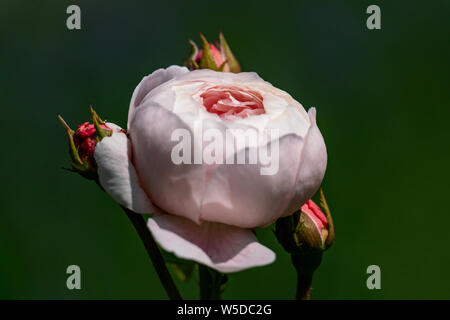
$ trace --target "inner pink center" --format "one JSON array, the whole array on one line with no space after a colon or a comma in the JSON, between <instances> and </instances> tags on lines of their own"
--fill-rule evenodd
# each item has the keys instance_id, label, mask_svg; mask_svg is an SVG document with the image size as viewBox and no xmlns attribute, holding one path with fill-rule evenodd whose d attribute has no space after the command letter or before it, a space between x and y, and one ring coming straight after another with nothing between
<instances>
[{"instance_id":1,"label":"inner pink center","mask_svg":"<svg viewBox=\"0 0 450 320\"><path fill-rule=\"evenodd\" d=\"M252 115L259 115L265 113L263 102L263 97L258 92L251 90L233 86L215 86L208 89L200 95L203 103L208 112L217 114L221 117L238 116L236 117L245 118Z\"/></svg>"}]
</instances>

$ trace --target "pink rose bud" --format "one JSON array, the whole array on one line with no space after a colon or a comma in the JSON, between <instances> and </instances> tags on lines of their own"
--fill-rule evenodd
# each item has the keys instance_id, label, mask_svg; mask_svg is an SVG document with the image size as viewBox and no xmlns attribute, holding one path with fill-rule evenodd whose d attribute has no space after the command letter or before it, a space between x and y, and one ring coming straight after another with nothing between
<instances>
[{"instance_id":1,"label":"pink rose bud","mask_svg":"<svg viewBox=\"0 0 450 320\"><path fill-rule=\"evenodd\" d=\"M225 61L225 60L220 51L216 46L210 43L209 42L210 52L210 53L215 63L218 67L222 66ZM202 56L203 56L203 50L201 49L199 51L198 49L197 55L194 57L194 61L199 65L200 65Z\"/></svg>"},{"instance_id":2,"label":"pink rose bud","mask_svg":"<svg viewBox=\"0 0 450 320\"><path fill-rule=\"evenodd\" d=\"M208 42L204 36L200 34L202 40L203 48L199 50L197 46L193 41L189 41L192 48L190 58L184 63L190 70L205 69L210 69L216 71L230 72L237 73L242 72L239 64L232 52L222 33L220 33L220 43L216 45Z\"/></svg>"},{"instance_id":3,"label":"pink rose bud","mask_svg":"<svg viewBox=\"0 0 450 320\"><path fill-rule=\"evenodd\" d=\"M97 143L97 132L93 123L86 122L78 126L78 128L74 134L73 137L74 142L79 154L80 158L84 161L88 161L91 167L96 167L94 156L95 147ZM100 127L106 131L104 132L109 132L112 130L104 124L101 124Z\"/></svg>"},{"instance_id":4,"label":"pink rose bud","mask_svg":"<svg viewBox=\"0 0 450 320\"><path fill-rule=\"evenodd\" d=\"M112 129L105 124L91 107L92 119L93 123L85 122L83 124L79 125L76 131L72 130L63 119L62 117L58 115L60 121L66 131L69 143L70 163L71 161L72 170L89 179L97 179L97 165L94 157L94 153L97 142L104 138L106 136L112 136Z\"/></svg>"},{"instance_id":5,"label":"pink rose bud","mask_svg":"<svg viewBox=\"0 0 450 320\"><path fill-rule=\"evenodd\" d=\"M298 253L310 249L322 251L327 249L331 245L334 240L334 228L332 219L321 189L321 204L325 212L315 203L310 199L301 207L299 211L295 212L292 216L278 219L276 225L276 234L279 241L288 252L292 254Z\"/></svg>"},{"instance_id":6,"label":"pink rose bud","mask_svg":"<svg viewBox=\"0 0 450 320\"><path fill-rule=\"evenodd\" d=\"M301 208L302 213L306 214L312 222L314 222L316 228L320 231L321 235L321 238L326 239L328 235L328 222L326 217L318 205L315 204L312 200L308 200Z\"/></svg>"}]
</instances>

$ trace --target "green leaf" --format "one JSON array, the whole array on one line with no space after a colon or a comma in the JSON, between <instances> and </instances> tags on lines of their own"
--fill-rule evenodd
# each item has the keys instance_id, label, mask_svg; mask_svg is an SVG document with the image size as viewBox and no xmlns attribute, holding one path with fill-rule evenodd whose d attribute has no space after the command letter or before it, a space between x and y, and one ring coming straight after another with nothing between
<instances>
[{"instance_id":1,"label":"green leaf","mask_svg":"<svg viewBox=\"0 0 450 320\"><path fill-rule=\"evenodd\" d=\"M193 273L196 263L193 261L179 258L172 253L164 250L160 248L161 253L166 263L169 264L177 278L183 281L186 281L190 279Z\"/></svg>"},{"instance_id":2,"label":"green leaf","mask_svg":"<svg viewBox=\"0 0 450 320\"><path fill-rule=\"evenodd\" d=\"M177 278L183 281L188 281L192 276L196 265L197 264L189 260L189 263L183 263L179 264L175 263L169 263L170 267L172 268L173 272Z\"/></svg>"}]
</instances>

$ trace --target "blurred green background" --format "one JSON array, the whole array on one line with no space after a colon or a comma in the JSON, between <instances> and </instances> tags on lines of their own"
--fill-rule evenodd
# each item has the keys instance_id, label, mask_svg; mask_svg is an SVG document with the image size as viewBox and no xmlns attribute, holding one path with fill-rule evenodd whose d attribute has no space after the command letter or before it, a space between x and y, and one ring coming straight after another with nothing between
<instances>
[{"instance_id":1,"label":"blurred green background","mask_svg":"<svg viewBox=\"0 0 450 320\"><path fill-rule=\"evenodd\" d=\"M125 127L131 94L142 77L158 68L181 63L189 53L188 37L198 41L200 31L212 42L222 30L245 71L257 71L264 79L289 92L306 107L315 106L318 111L318 122L327 144L329 158L324 187L334 217L337 235L334 246L327 252L314 280L313 299L450 299L449 210L449 115L449 1L443 1L306 1L143 1L115 3L108 1L31 1L3 0L0 4L0 82L2 143L0 201L0 299L162 299L166 297L141 242L127 218L116 204L93 184L59 168L68 165L66 137L55 116L60 112L73 128L88 119L90 103L107 119ZM231 275L224 299L291 299L295 292L295 271L269 228L258 232L262 242L277 252L278 258L274 264ZM70 31L66 28L66 7L74 2L82 8L82 30ZM69 291L66 287L66 267L72 264L80 265L82 272L82 290ZM382 30L371 31L366 28L366 7L374 3L381 7ZM366 268L373 263L381 267L381 290L368 291ZM179 284L185 298L197 298L197 285L192 281Z\"/></svg>"}]
</instances>

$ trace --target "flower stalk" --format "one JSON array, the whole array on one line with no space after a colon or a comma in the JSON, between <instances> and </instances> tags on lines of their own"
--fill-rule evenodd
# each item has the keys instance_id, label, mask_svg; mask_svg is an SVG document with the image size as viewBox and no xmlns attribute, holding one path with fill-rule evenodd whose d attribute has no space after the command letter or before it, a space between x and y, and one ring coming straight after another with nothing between
<instances>
[{"instance_id":1,"label":"flower stalk","mask_svg":"<svg viewBox=\"0 0 450 320\"><path fill-rule=\"evenodd\" d=\"M316 250L312 251L306 252L305 253L291 254L292 263L296 271L297 275L297 281L296 300L309 300L311 292L312 286L312 281L315 270L318 268L321 262L323 252Z\"/></svg>"},{"instance_id":2,"label":"flower stalk","mask_svg":"<svg viewBox=\"0 0 450 320\"><path fill-rule=\"evenodd\" d=\"M122 206L122 208L130 220L139 236L150 258L153 265L164 288L170 300L183 300L173 280L167 267L164 259L152 235L148 229L146 225L145 220L143 216L132 211Z\"/></svg>"},{"instance_id":3,"label":"flower stalk","mask_svg":"<svg viewBox=\"0 0 450 320\"><path fill-rule=\"evenodd\" d=\"M201 264L199 264L199 271L200 293L200 300L220 300L222 292L223 292L222 285L225 284L227 280L227 276L208 267Z\"/></svg>"},{"instance_id":4,"label":"flower stalk","mask_svg":"<svg viewBox=\"0 0 450 320\"><path fill-rule=\"evenodd\" d=\"M304 204L301 209L290 216L278 219L276 223L276 228L275 233L278 240L283 247L291 256L291 260L297 274L297 283L296 300L310 300L312 281L315 270L319 267L322 260L323 252L331 246L334 240L334 226L330 211L325 199L324 193L321 188L320 193L320 204L322 209L311 200Z\"/></svg>"}]
</instances>

